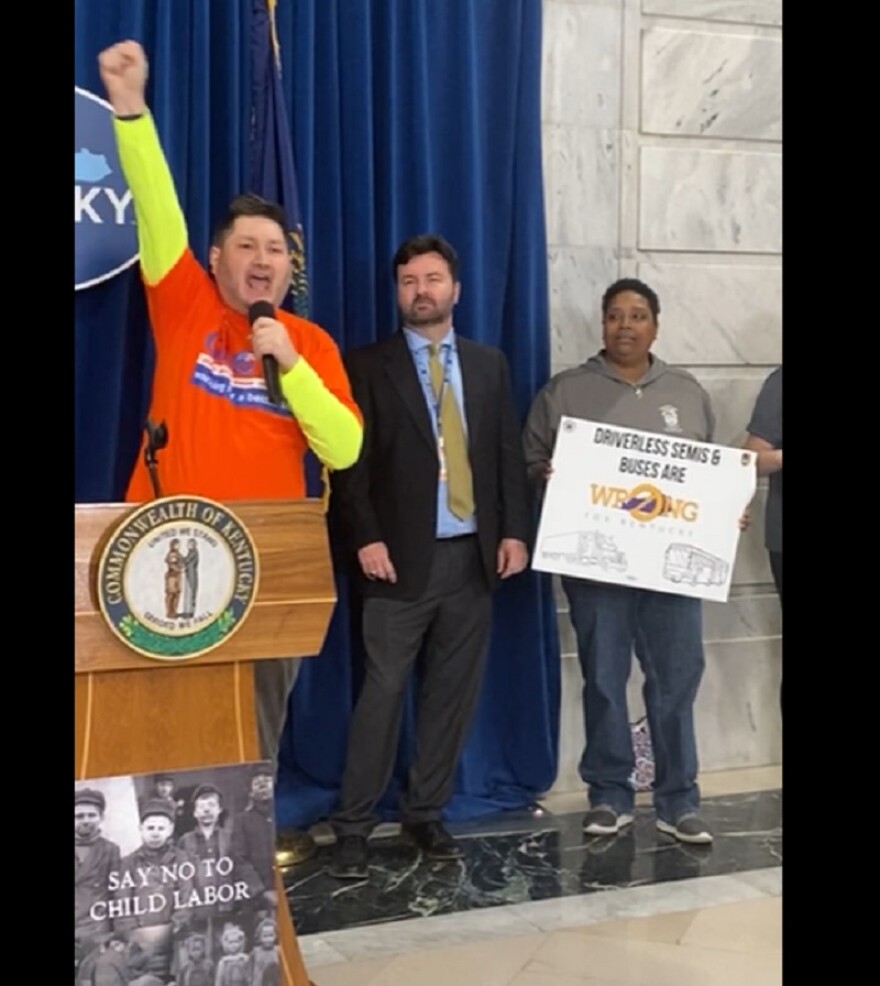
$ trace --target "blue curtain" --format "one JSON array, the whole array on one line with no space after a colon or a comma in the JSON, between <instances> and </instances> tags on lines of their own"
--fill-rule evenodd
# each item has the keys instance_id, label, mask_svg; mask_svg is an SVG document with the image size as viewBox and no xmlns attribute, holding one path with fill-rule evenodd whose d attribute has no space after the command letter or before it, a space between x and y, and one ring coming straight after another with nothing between
<instances>
[{"instance_id":1,"label":"blue curtain","mask_svg":"<svg viewBox=\"0 0 880 986\"><path fill-rule=\"evenodd\" d=\"M501 347L509 358L520 416L549 373L549 339L540 129L541 0L391 0L370 3L347 0L294 0L278 5L278 28L307 240L312 314L346 349L382 338L396 329L395 295L390 260L402 239L427 230L441 233L454 244L461 257L462 296L454 320L462 335ZM549 581L530 573L502 586L496 595L493 643L479 711L458 774L456 794L446 813L451 820L527 803L553 783L557 761L559 666L553 601ZM340 599L321 658L306 661L292 699L279 783L279 820L286 825L304 824L332 810L344 761L348 719L361 679L358 600L349 598L344 555L331 511ZM410 700L394 778L382 805L384 817L394 818L398 792L412 753L413 709Z\"/></svg>"},{"instance_id":2,"label":"blue curtain","mask_svg":"<svg viewBox=\"0 0 880 986\"><path fill-rule=\"evenodd\" d=\"M439 231L456 246L462 261L462 299L455 312L458 333L501 347L508 356L520 416L549 375L549 337L540 130L541 0L278 0L278 30L306 240L311 314L345 349L381 338L397 328L390 258L400 241L416 232ZM251 0L76 0L75 83L100 95L96 58L102 47L129 36L143 43L151 63L149 98L180 194L195 252L204 261L212 221L249 180ZM559 667L555 612L549 580L530 573L501 586L496 595L493 642L482 698L447 815L454 819L527 803L553 783L557 762ZM121 498L139 442L153 365L138 274L133 269L113 281L79 293L76 300L76 497L80 503ZM282 746L277 798L279 824L301 827L332 810L343 767L348 721L360 680L359 612L345 576L347 561L331 510L330 522L339 600L321 656L304 662ZM412 707L404 725L395 777L382 805L389 819L412 752Z\"/></svg>"}]
</instances>

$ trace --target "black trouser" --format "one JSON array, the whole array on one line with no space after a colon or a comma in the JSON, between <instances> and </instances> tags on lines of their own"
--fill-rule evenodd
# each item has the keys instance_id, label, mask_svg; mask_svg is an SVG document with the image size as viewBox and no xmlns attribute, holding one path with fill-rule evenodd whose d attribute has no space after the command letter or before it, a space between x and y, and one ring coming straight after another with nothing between
<instances>
[{"instance_id":1,"label":"black trouser","mask_svg":"<svg viewBox=\"0 0 880 986\"><path fill-rule=\"evenodd\" d=\"M411 601L369 598L364 601L363 631L366 654L366 677L351 720L346 766L342 782L339 809L330 820L338 835L367 835L379 820L374 808L390 782L396 756L408 679L424 644L424 659L416 706L416 750L399 813L403 824L440 820L442 808L453 793L456 767L469 730L478 697L486 656L491 620L491 598L482 567L476 536L437 542L427 589L421 598Z\"/></svg>"}]
</instances>

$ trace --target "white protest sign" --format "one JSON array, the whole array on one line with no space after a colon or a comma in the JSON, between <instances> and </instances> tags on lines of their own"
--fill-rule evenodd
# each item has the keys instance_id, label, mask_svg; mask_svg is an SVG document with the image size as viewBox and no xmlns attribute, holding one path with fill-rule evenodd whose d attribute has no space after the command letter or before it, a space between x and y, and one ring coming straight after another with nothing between
<instances>
[{"instance_id":1,"label":"white protest sign","mask_svg":"<svg viewBox=\"0 0 880 986\"><path fill-rule=\"evenodd\" d=\"M540 571L718 601L727 601L739 536L738 520L754 495L756 484L755 454L738 449L563 416L560 425L541 514L532 567Z\"/></svg>"}]
</instances>

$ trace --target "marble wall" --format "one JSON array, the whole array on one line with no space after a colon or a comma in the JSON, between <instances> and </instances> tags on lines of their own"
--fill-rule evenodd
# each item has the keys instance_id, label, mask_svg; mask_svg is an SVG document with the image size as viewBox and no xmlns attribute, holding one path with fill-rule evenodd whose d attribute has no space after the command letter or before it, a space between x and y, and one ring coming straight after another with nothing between
<instances>
[{"instance_id":1,"label":"marble wall","mask_svg":"<svg viewBox=\"0 0 880 986\"><path fill-rule=\"evenodd\" d=\"M712 395L718 421L717 441L738 445L761 382L781 358L781 0L544 0L542 114L554 373L583 361L600 347L600 298L606 286L618 276L640 276L659 292L663 311L656 351L662 358L692 370ZM763 484L754 504L755 523L741 541L730 602L704 606L707 671L697 705L697 725L703 770L773 764L781 761L781 724L778 701L781 666L781 619L763 547ZM576 768L583 742L579 668L563 595L557 592L563 668L563 708L559 774L553 791L581 790ZM633 717L642 714L641 675L635 668L630 683Z\"/></svg>"}]
</instances>

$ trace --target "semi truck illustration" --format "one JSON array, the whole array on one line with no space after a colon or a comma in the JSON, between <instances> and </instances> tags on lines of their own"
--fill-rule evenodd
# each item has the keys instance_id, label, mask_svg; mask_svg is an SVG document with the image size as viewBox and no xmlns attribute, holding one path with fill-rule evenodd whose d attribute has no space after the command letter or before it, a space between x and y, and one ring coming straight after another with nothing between
<instances>
[{"instance_id":1,"label":"semi truck illustration","mask_svg":"<svg viewBox=\"0 0 880 986\"><path fill-rule=\"evenodd\" d=\"M625 571L627 567L626 555L616 546L613 538L595 531L579 531L548 536L543 539L541 549L543 557L556 560L563 560L569 564L592 566L596 565L605 570Z\"/></svg>"},{"instance_id":2,"label":"semi truck illustration","mask_svg":"<svg viewBox=\"0 0 880 986\"><path fill-rule=\"evenodd\" d=\"M667 547L665 554L663 574L666 579L676 583L687 583L691 585L723 585L727 577L729 566L727 562L699 548L690 545L674 543Z\"/></svg>"}]
</instances>

